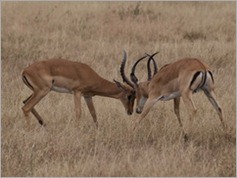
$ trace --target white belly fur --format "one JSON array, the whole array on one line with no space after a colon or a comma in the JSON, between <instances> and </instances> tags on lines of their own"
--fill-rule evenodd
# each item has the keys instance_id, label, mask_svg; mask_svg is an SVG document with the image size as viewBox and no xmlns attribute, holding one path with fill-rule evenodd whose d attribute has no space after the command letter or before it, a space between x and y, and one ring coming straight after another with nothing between
<instances>
[{"instance_id":1,"label":"white belly fur","mask_svg":"<svg viewBox=\"0 0 237 178\"><path fill-rule=\"evenodd\" d=\"M167 101L173 99L177 97L180 97L181 95L179 91L175 91L177 92L170 93L172 94L164 95L159 99L162 101Z\"/></svg>"},{"instance_id":2,"label":"white belly fur","mask_svg":"<svg viewBox=\"0 0 237 178\"><path fill-rule=\"evenodd\" d=\"M66 88L56 86L52 86L51 90L52 89L54 91L62 93L72 93L72 91Z\"/></svg>"}]
</instances>

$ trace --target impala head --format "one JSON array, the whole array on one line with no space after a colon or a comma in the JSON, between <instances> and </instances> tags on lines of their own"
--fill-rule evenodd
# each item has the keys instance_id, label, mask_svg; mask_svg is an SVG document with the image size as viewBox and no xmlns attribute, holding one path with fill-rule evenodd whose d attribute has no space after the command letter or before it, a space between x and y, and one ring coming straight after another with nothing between
<instances>
[{"instance_id":1,"label":"impala head","mask_svg":"<svg viewBox=\"0 0 237 178\"><path fill-rule=\"evenodd\" d=\"M144 56L136 61L132 68L132 70L130 76L131 80L134 84L134 86L136 94L136 101L137 99L136 108L136 112L140 114L141 113L146 102L148 98L148 89L149 83L151 79L157 72L158 71L156 63L154 59L152 58L159 52L157 52L151 55L146 54L146 56ZM148 77L146 81L144 81L138 82L138 80L135 74L135 70L138 63L142 60L146 58L148 55L149 57L149 59L147 63ZM152 59L154 66L154 71L153 75L151 75L150 62Z\"/></svg>"},{"instance_id":2,"label":"impala head","mask_svg":"<svg viewBox=\"0 0 237 178\"><path fill-rule=\"evenodd\" d=\"M116 83L117 87L121 88L122 89L122 93L121 93L119 98L123 105L128 115L132 115L133 111L134 103L136 97L134 89L132 87L122 84L119 82L115 80L113 81Z\"/></svg>"},{"instance_id":3,"label":"impala head","mask_svg":"<svg viewBox=\"0 0 237 178\"><path fill-rule=\"evenodd\" d=\"M136 97L135 88L134 84L130 81L128 79L126 76L124 71L125 67L126 60L127 56L125 50L124 53L124 57L121 64L120 69L120 73L124 83L123 84L115 80L114 81L118 87L122 89L122 93L121 94L120 99L128 115L131 115L133 112L134 102Z\"/></svg>"}]
</instances>

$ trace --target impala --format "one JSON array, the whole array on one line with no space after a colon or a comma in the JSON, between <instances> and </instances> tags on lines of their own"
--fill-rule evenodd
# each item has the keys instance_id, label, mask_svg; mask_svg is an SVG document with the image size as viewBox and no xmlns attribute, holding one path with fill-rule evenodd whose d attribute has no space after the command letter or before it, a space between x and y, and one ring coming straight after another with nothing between
<instances>
[{"instance_id":1,"label":"impala","mask_svg":"<svg viewBox=\"0 0 237 178\"><path fill-rule=\"evenodd\" d=\"M153 59L153 57L156 53L149 57L147 64L148 68L148 81L138 83L138 80L135 74L136 67L139 62L146 57L140 59L133 65L132 70L130 76L133 83L135 87L137 103L136 104L136 112L141 114L141 116L135 124L134 129L148 113L154 104L159 101L167 101L173 99L174 101L174 111L176 115L185 137L187 136L185 133L180 117L179 105L181 96L189 112L189 115L191 122L197 110L193 102L192 98L192 94L202 90L204 92L208 99L214 107L218 114L223 127L225 129L225 123L224 125L222 110L216 98L214 91L214 80L213 75L209 67L198 59L194 58L187 58L181 59L175 62L168 64L164 66L157 72L157 68L156 64ZM153 76L151 76L150 63L151 60L153 60L155 66Z\"/></svg>"},{"instance_id":2,"label":"impala","mask_svg":"<svg viewBox=\"0 0 237 178\"><path fill-rule=\"evenodd\" d=\"M91 67L86 64L80 62L76 62L60 59L50 59L52 60L41 61L33 64L24 69L22 73L22 77L23 81L33 92L24 102L23 100L24 105L22 109L27 119L31 111L41 125L45 125L44 121L34 108L35 105L45 96L51 91L54 91L62 93L69 93L74 95L75 110L77 119L79 119L81 114L81 98L83 97L89 109L91 115L97 127L98 127L97 117L93 103L92 97L96 95L118 99L121 101L128 115L131 115L133 112L133 108L135 97L134 87L132 83L126 78L124 71L125 63L122 62L120 69L120 71L123 81L127 84L123 84L115 80L111 82L99 76ZM124 57L123 61L126 60L126 53L124 50Z\"/></svg>"}]
</instances>

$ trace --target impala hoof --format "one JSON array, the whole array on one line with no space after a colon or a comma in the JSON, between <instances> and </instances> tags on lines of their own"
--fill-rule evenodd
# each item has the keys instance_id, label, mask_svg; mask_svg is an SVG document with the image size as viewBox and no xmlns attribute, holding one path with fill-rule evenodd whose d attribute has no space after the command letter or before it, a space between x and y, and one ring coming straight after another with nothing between
<instances>
[{"instance_id":1,"label":"impala hoof","mask_svg":"<svg viewBox=\"0 0 237 178\"><path fill-rule=\"evenodd\" d=\"M136 112L137 114L141 114L142 112L142 110L138 108L137 107Z\"/></svg>"},{"instance_id":2,"label":"impala hoof","mask_svg":"<svg viewBox=\"0 0 237 178\"><path fill-rule=\"evenodd\" d=\"M184 142L187 142L188 140L189 139L187 134L185 132L183 139L184 137Z\"/></svg>"},{"instance_id":3,"label":"impala hoof","mask_svg":"<svg viewBox=\"0 0 237 178\"><path fill-rule=\"evenodd\" d=\"M132 115L133 112L129 111L127 111L128 116L129 115Z\"/></svg>"}]
</instances>

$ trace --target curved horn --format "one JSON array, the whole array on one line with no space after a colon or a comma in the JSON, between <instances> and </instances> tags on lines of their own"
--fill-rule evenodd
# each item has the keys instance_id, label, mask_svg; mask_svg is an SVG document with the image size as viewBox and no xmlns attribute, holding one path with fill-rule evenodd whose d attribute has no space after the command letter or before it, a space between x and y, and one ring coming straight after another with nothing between
<instances>
[{"instance_id":1,"label":"curved horn","mask_svg":"<svg viewBox=\"0 0 237 178\"><path fill-rule=\"evenodd\" d=\"M124 70L126 62L127 54L126 56L126 52L124 49L124 57L121 64L120 69L120 73L123 80L123 82L127 83L127 84L133 88L134 88L134 86L128 79L125 74Z\"/></svg>"},{"instance_id":2,"label":"curved horn","mask_svg":"<svg viewBox=\"0 0 237 178\"><path fill-rule=\"evenodd\" d=\"M144 56L136 61L132 68L132 70L130 76L131 81L136 85L137 85L137 81L138 81L137 77L135 75L135 70L138 63L143 59L147 57L147 56L148 55Z\"/></svg>"},{"instance_id":3,"label":"curved horn","mask_svg":"<svg viewBox=\"0 0 237 178\"><path fill-rule=\"evenodd\" d=\"M149 58L147 64L148 76L148 80L151 80L152 76L151 75L150 62L152 59L154 66L154 70L153 77L158 71L157 65L154 59L153 58L155 55L159 53L160 52L157 52L151 55L147 54L148 57L149 55Z\"/></svg>"}]
</instances>

